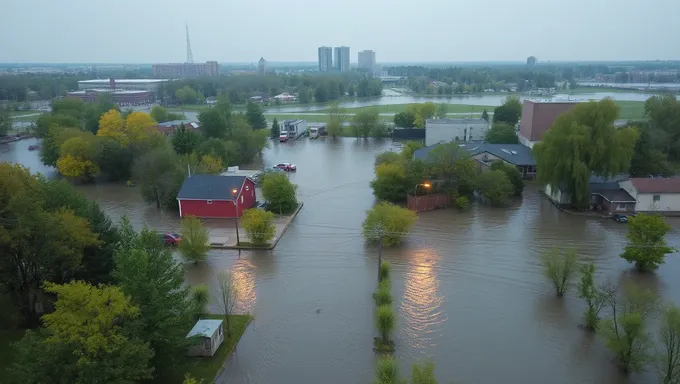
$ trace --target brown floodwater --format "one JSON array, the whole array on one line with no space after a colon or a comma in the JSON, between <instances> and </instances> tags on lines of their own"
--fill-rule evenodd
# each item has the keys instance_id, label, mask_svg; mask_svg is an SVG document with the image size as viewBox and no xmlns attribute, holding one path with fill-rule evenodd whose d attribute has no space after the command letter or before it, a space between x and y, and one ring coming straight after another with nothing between
<instances>
[{"instance_id":1,"label":"brown floodwater","mask_svg":"<svg viewBox=\"0 0 680 384\"><path fill-rule=\"evenodd\" d=\"M639 276L618 256L625 245L626 226L607 220L581 217L559 212L532 186L527 186L523 199L502 210L474 204L469 211L445 210L423 213L403 247L383 251L383 257L392 263L394 306L397 314L396 351L403 373L407 375L413 362L431 358L440 382L473 383L655 383L653 374L632 375L627 378L619 374L601 340L579 328L583 306L573 290L560 301L542 276L538 255L552 247L575 247L585 260L596 263L598 279L632 280L657 292L663 299L677 303L680 299L680 262L674 253L655 275ZM251 313L255 317L216 383L371 383L376 357L371 347L375 335L372 293L377 281L377 248L365 245L359 228L366 212L374 202L368 182L373 178L373 157L391 146L389 141L345 139L308 140L273 145L256 164L268 166L280 161L294 162L299 170L289 176L299 187L299 197L306 204L274 251L212 251L205 265L187 266L187 282L212 284L218 271L233 270L238 290L238 310ZM97 201L115 221L125 213L137 225L145 224L158 229L176 228L179 221L175 213L159 213L154 207L141 202L136 189L110 186L79 186L84 193ZM1 160L21 162L36 171L54 173L40 165L37 152L27 152L28 140L0 147ZM673 229L667 240L679 247L679 220L669 219Z\"/></svg>"}]
</instances>

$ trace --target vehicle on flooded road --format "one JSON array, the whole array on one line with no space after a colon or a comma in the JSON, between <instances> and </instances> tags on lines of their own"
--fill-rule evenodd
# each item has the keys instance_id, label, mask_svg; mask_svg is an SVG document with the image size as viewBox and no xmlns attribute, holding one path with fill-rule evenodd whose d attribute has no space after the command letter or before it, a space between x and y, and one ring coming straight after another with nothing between
<instances>
[{"instance_id":1,"label":"vehicle on flooded road","mask_svg":"<svg viewBox=\"0 0 680 384\"><path fill-rule=\"evenodd\" d=\"M628 216L625 215L615 214L610 217L613 219L613 220L619 223L628 223Z\"/></svg>"},{"instance_id":2,"label":"vehicle on flooded road","mask_svg":"<svg viewBox=\"0 0 680 384\"><path fill-rule=\"evenodd\" d=\"M273 168L276 169L280 169L288 172L289 171L296 171L296 165L291 163L283 162L284 163L279 163L274 166Z\"/></svg>"},{"instance_id":3,"label":"vehicle on flooded road","mask_svg":"<svg viewBox=\"0 0 680 384\"><path fill-rule=\"evenodd\" d=\"M175 233L166 233L160 235L162 241L164 245L169 246L178 246L182 238L183 237L179 234Z\"/></svg>"}]
</instances>

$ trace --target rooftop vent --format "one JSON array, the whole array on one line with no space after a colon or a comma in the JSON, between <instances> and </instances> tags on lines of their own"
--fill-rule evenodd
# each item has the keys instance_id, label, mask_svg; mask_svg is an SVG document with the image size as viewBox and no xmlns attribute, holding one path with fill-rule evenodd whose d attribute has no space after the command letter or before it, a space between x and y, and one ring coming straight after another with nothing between
<instances>
[{"instance_id":1,"label":"rooftop vent","mask_svg":"<svg viewBox=\"0 0 680 384\"><path fill-rule=\"evenodd\" d=\"M518 153L519 152L513 150L511 151L512 155L517 155Z\"/></svg>"},{"instance_id":2,"label":"rooftop vent","mask_svg":"<svg viewBox=\"0 0 680 384\"><path fill-rule=\"evenodd\" d=\"M500 149L505 153L510 155L512 154L511 151L508 150L503 148L504 149Z\"/></svg>"}]
</instances>

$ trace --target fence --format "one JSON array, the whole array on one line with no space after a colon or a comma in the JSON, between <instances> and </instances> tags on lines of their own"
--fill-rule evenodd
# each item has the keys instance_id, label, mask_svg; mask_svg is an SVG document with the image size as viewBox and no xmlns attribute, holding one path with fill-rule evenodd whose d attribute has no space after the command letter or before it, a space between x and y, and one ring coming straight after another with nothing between
<instances>
[{"instance_id":1,"label":"fence","mask_svg":"<svg viewBox=\"0 0 680 384\"><path fill-rule=\"evenodd\" d=\"M451 204L451 198L448 194L442 193L435 194L431 194L422 196L408 196L407 201L407 205L408 209L417 212L422 212L429 211L437 209L449 207Z\"/></svg>"}]
</instances>

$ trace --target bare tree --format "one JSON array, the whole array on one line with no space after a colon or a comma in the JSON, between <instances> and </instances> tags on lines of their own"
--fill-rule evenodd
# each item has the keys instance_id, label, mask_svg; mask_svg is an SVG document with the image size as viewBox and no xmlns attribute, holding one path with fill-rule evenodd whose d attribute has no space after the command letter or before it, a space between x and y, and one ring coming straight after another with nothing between
<instances>
[{"instance_id":1,"label":"bare tree","mask_svg":"<svg viewBox=\"0 0 680 384\"><path fill-rule=\"evenodd\" d=\"M568 289L570 281L578 271L578 256L575 250L561 251L557 249L552 249L552 250L542 255L541 260L544 270L544 274L548 280L552 283L556 291L557 297L562 297Z\"/></svg>"},{"instance_id":2,"label":"bare tree","mask_svg":"<svg viewBox=\"0 0 680 384\"><path fill-rule=\"evenodd\" d=\"M232 273L228 271L224 271L218 274L218 282L216 296L219 304L223 312L227 330L227 337L230 337L231 333L230 321L230 317L233 313L236 305L237 297L237 288L234 282Z\"/></svg>"},{"instance_id":3,"label":"bare tree","mask_svg":"<svg viewBox=\"0 0 680 384\"><path fill-rule=\"evenodd\" d=\"M663 384L675 384L680 383L680 308L672 305L665 308L661 321L661 327L659 333L659 339L660 343L656 358L656 367Z\"/></svg>"}]
</instances>

